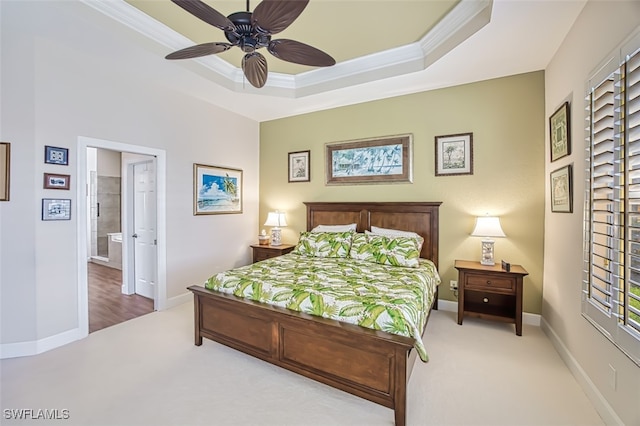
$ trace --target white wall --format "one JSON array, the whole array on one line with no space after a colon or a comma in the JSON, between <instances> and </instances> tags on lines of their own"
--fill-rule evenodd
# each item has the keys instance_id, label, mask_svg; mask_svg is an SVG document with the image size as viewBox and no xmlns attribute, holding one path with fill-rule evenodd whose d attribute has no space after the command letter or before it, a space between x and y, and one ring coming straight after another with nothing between
<instances>
[{"instance_id":1,"label":"white wall","mask_svg":"<svg viewBox=\"0 0 640 426\"><path fill-rule=\"evenodd\" d=\"M180 299L188 285L199 284L215 272L250 262L248 245L254 241L258 212L258 175L259 127L258 123L171 90L160 81L168 74L179 78L182 71L152 51L141 49L141 44L130 42L136 35L124 27L117 34L111 31L116 24L80 2L59 1L41 2L4 2L0 3L2 56L1 73L1 140L12 142L11 201L0 203L1 259L0 283L1 313L0 344L14 352L28 352L40 346L33 344L78 329L78 284L76 186L79 171L76 162L78 137L83 136L166 151L166 231L167 297ZM242 214L193 216L193 166L195 162L244 169L244 210ZM40 204L42 197L72 198L72 217L70 221L41 222ZM42 189L43 172L70 174L72 189L64 192ZM44 145L69 148L70 166L44 165Z\"/></svg>"},{"instance_id":2,"label":"white wall","mask_svg":"<svg viewBox=\"0 0 640 426\"><path fill-rule=\"evenodd\" d=\"M568 364L594 402L608 424L622 422L627 425L640 425L640 368L634 364L581 316L582 247L585 141L584 102L586 83L591 73L607 55L640 26L640 1L600 1L590 0L546 70L546 116L548 117L567 99L571 105L571 126L573 153L568 157L549 164L549 135L546 142L546 173L573 162L574 214L550 213L548 183L546 191L545 249L543 300L543 324ZM617 384L613 387L611 366L617 371Z\"/></svg>"}]
</instances>

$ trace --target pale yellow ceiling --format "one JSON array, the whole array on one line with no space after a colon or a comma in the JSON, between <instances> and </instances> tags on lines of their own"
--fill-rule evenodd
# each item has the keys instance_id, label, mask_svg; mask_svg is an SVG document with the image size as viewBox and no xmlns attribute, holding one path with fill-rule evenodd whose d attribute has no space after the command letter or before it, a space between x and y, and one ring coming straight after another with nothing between
<instances>
[{"instance_id":1,"label":"pale yellow ceiling","mask_svg":"<svg viewBox=\"0 0 640 426\"><path fill-rule=\"evenodd\" d=\"M273 36L272 39L285 38L296 40L313 46L330 54L337 62L341 62L386 50L417 42L445 15L461 0L311 0L303 12L289 28ZM227 42L223 31L208 24L193 16L169 0L124 0L197 44L209 42ZM288 63L272 56L264 49L260 49L267 59L269 71L290 74L297 74L314 68ZM234 12L246 10L246 0L205 0L207 4L226 16ZM216 55L239 68L243 54L238 48L233 48L228 51ZM252 0L249 7L252 12L259 1Z\"/></svg>"}]
</instances>

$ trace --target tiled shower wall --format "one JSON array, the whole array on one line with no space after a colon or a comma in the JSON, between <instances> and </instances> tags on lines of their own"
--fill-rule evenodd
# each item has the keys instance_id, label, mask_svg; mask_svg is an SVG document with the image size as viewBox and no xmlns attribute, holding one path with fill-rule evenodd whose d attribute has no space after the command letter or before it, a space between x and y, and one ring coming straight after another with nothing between
<instances>
[{"instance_id":1,"label":"tiled shower wall","mask_svg":"<svg viewBox=\"0 0 640 426\"><path fill-rule=\"evenodd\" d=\"M108 233L116 233L121 231L121 178L109 176L97 176L96 210L95 208L97 231L96 235L97 247L97 255L100 256L108 257Z\"/></svg>"}]
</instances>

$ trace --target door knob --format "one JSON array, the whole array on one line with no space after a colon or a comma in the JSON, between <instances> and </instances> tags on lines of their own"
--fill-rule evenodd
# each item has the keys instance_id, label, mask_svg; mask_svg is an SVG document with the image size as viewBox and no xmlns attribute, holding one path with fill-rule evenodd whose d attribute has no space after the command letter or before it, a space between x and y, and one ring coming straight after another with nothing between
<instances>
[{"instance_id":1,"label":"door knob","mask_svg":"<svg viewBox=\"0 0 640 426\"><path fill-rule=\"evenodd\" d=\"M138 238L138 234L136 233L135 233L131 236L134 238Z\"/></svg>"}]
</instances>

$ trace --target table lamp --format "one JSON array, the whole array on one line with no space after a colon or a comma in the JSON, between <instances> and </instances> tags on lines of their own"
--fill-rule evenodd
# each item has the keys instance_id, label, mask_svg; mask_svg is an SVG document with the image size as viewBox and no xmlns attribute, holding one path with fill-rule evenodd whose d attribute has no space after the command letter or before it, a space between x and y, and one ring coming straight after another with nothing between
<instances>
[{"instance_id":1,"label":"table lamp","mask_svg":"<svg viewBox=\"0 0 640 426\"><path fill-rule=\"evenodd\" d=\"M269 212L266 222L263 224L266 226L272 226L271 235L271 246L278 246L282 244L281 235L281 226L287 226L285 215L283 212Z\"/></svg>"},{"instance_id":2,"label":"table lamp","mask_svg":"<svg viewBox=\"0 0 640 426\"><path fill-rule=\"evenodd\" d=\"M491 216L476 217L476 224L471 236L483 237L482 242L482 254L480 263L483 265L495 265L494 256L494 242L490 237L506 237L506 236L501 227L499 217Z\"/></svg>"}]
</instances>

